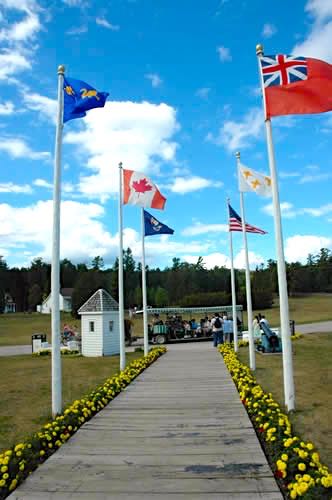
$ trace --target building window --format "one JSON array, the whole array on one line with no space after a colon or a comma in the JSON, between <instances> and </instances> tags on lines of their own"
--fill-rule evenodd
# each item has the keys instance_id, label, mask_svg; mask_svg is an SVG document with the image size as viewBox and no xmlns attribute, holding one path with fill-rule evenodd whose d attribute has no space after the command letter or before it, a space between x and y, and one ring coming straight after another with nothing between
<instances>
[{"instance_id":1,"label":"building window","mask_svg":"<svg viewBox=\"0 0 332 500\"><path fill-rule=\"evenodd\" d=\"M114 323L113 321L109 321L109 331L112 332L113 331L113 327Z\"/></svg>"},{"instance_id":2,"label":"building window","mask_svg":"<svg viewBox=\"0 0 332 500\"><path fill-rule=\"evenodd\" d=\"M95 330L95 328L94 321L90 321L89 324L89 332L94 332Z\"/></svg>"}]
</instances>

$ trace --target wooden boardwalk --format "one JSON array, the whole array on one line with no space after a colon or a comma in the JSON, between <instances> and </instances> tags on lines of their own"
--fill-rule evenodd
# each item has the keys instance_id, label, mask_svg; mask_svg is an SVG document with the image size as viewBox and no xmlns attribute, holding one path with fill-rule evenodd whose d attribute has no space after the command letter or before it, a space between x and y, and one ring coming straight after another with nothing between
<instances>
[{"instance_id":1,"label":"wooden boardwalk","mask_svg":"<svg viewBox=\"0 0 332 500\"><path fill-rule=\"evenodd\" d=\"M274 479L251 424L239 399L237 391L219 353L208 343L192 343L171 346L168 353L162 357L137 378L130 386L96 416L82 427L78 432L22 484L9 498L24 500L106 500L110 499L155 500L167 499L176 500L195 500L200 499L217 500L281 500L282 496Z\"/></svg>"}]
</instances>

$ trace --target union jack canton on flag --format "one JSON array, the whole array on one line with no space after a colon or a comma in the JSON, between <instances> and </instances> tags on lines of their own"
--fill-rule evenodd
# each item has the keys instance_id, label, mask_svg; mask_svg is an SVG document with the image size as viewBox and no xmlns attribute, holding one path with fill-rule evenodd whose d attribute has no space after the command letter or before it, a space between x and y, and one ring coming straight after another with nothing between
<instances>
[{"instance_id":1,"label":"union jack canton on flag","mask_svg":"<svg viewBox=\"0 0 332 500\"><path fill-rule=\"evenodd\" d=\"M263 79L264 83L264 87L288 85L302 80L307 80L308 76L308 68L307 59L304 57L297 57L286 55L279 55L264 56L260 59Z\"/></svg>"}]
</instances>

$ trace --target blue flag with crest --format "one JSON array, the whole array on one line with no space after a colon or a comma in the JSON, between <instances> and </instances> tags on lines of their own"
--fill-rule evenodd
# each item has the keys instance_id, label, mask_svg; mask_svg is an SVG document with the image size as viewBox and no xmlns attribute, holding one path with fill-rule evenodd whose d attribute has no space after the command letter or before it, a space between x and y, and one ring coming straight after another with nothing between
<instances>
[{"instance_id":1,"label":"blue flag with crest","mask_svg":"<svg viewBox=\"0 0 332 500\"><path fill-rule=\"evenodd\" d=\"M144 209L144 218L145 226L144 235L146 236L162 234L173 234L174 230L159 221L153 216L148 212Z\"/></svg>"},{"instance_id":2,"label":"blue flag with crest","mask_svg":"<svg viewBox=\"0 0 332 500\"><path fill-rule=\"evenodd\" d=\"M91 109L104 106L109 93L105 92L99 92L90 85L83 81L64 77L64 110L63 121L64 123L72 119L85 117L87 111Z\"/></svg>"}]
</instances>

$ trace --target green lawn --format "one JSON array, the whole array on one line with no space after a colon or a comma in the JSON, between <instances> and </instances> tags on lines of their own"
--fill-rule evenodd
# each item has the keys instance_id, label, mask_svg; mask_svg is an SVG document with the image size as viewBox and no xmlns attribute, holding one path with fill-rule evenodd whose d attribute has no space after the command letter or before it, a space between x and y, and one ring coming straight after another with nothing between
<instances>
[{"instance_id":1,"label":"green lawn","mask_svg":"<svg viewBox=\"0 0 332 500\"><path fill-rule=\"evenodd\" d=\"M300 324L332 320L332 294L315 294L301 297L289 297L289 309L290 319L295 320L295 323ZM276 327L280 325L280 317L278 300L276 300L272 308L264 310L260 310L254 311L254 315L260 313L264 314L272 326ZM244 316L245 325L247 321L247 315L245 311Z\"/></svg>"},{"instance_id":2,"label":"green lawn","mask_svg":"<svg viewBox=\"0 0 332 500\"><path fill-rule=\"evenodd\" d=\"M51 418L51 357L16 356L18 357L1 357L0 395L0 451L20 441L39 428ZM76 399L80 398L119 371L119 356L94 358L80 357L62 357L63 377L63 396L64 406ZM127 363L136 358L141 357L143 353L127 353Z\"/></svg>"},{"instance_id":3,"label":"green lawn","mask_svg":"<svg viewBox=\"0 0 332 500\"><path fill-rule=\"evenodd\" d=\"M35 313L29 314L17 313L15 314L4 314L0 315L0 346L10 345L27 344L31 344L31 335L35 333L46 333L48 341L51 342L51 315ZM303 297L289 298L290 310L290 319L294 319L296 323L306 323L319 321L332 320L332 294L316 294ZM272 326L279 326L279 308L277 302L271 309L254 311L254 314L260 312L268 318ZM142 316L140 313L133 321L134 324L133 335L143 337L143 325ZM67 313L61 315L61 327L64 323L68 323L75 329L80 330L80 320L74 319ZM246 325L246 313L244 313L244 320ZM188 316L183 315L184 319L190 319ZM149 316L150 321L153 318Z\"/></svg>"},{"instance_id":4,"label":"green lawn","mask_svg":"<svg viewBox=\"0 0 332 500\"><path fill-rule=\"evenodd\" d=\"M332 333L306 335L293 343L294 358L294 373L296 396L296 412L290 416L295 432L305 440L313 442L320 452L323 463L332 468L331 404L330 400L332 389L331 364L332 347ZM266 355L256 354L256 362L257 366L255 376L266 392L271 392L274 398L279 404L283 404L283 392L282 359L281 355ZM248 348L239 348L239 359L248 365Z\"/></svg>"},{"instance_id":5,"label":"green lawn","mask_svg":"<svg viewBox=\"0 0 332 500\"><path fill-rule=\"evenodd\" d=\"M47 340L51 343L51 314L30 313L15 313L13 314L4 314L0 315L0 346L9 345L31 344L31 336L36 333L45 333L47 336ZM80 331L80 320L73 319L69 313L61 313L61 328L66 322L76 330Z\"/></svg>"}]
</instances>

